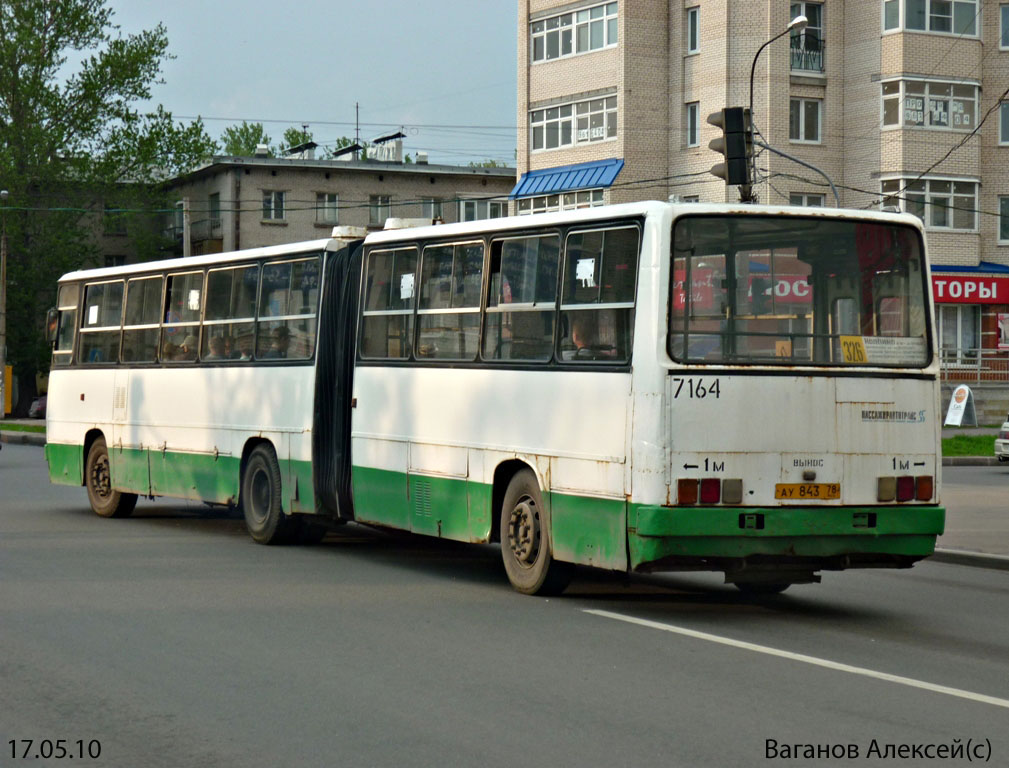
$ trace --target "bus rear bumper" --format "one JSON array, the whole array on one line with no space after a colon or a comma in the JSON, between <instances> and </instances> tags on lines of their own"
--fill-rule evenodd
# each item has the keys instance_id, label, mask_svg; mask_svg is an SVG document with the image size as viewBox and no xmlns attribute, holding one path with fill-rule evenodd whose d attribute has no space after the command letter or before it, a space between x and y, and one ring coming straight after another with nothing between
<instances>
[{"instance_id":1,"label":"bus rear bumper","mask_svg":"<svg viewBox=\"0 0 1009 768\"><path fill-rule=\"evenodd\" d=\"M941 506L899 506L877 507L794 507L766 508L682 507L639 506L631 512L628 535L630 569L637 571L690 570L736 571L748 567L782 567L812 570L839 570L856 567L907 567L934 552L936 537L944 531L945 511Z\"/></svg>"}]
</instances>

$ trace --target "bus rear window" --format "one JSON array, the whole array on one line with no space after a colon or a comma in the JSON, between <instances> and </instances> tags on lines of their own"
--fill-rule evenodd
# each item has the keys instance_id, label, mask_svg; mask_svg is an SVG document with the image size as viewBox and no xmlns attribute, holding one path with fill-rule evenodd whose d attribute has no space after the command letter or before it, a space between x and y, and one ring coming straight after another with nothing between
<instances>
[{"instance_id":1,"label":"bus rear window","mask_svg":"<svg viewBox=\"0 0 1009 768\"><path fill-rule=\"evenodd\" d=\"M930 361L927 289L920 238L914 228L870 221L738 215L682 217L674 227L673 240L669 354L678 361L707 363L922 367Z\"/></svg>"}]
</instances>

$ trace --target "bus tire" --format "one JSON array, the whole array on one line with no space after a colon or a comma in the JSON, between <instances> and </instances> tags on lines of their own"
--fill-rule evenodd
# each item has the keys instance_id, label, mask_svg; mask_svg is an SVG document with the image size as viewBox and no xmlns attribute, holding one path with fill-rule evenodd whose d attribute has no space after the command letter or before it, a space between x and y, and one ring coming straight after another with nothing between
<instances>
[{"instance_id":1,"label":"bus tire","mask_svg":"<svg viewBox=\"0 0 1009 768\"><path fill-rule=\"evenodd\" d=\"M504 496L500 513L501 551L505 569L512 586L521 593L532 595L559 595L568 585L573 574L573 565L555 561L550 550L549 522L543 508L541 492L535 474L529 469L521 469L510 481Z\"/></svg>"},{"instance_id":2,"label":"bus tire","mask_svg":"<svg viewBox=\"0 0 1009 768\"><path fill-rule=\"evenodd\" d=\"M132 513L137 502L137 494L115 491L111 486L110 465L107 444L104 437L97 437L91 445L87 456L85 468L85 483L91 508L98 515L104 517L127 517Z\"/></svg>"},{"instance_id":3,"label":"bus tire","mask_svg":"<svg viewBox=\"0 0 1009 768\"><path fill-rule=\"evenodd\" d=\"M288 526L281 506L282 483L280 469L273 448L266 444L260 444L254 448L250 454L242 475L241 492L241 504L248 531L255 542L262 544L276 544L285 542Z\"/></svg>"}]
</instances>

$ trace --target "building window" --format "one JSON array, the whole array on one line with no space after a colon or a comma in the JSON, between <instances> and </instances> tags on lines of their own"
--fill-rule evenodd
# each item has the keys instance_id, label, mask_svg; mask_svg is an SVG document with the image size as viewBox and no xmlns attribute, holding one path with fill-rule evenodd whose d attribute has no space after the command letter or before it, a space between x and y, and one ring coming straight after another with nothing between
<instances>
[{"instance_id":1,"label":"building window","mask_svg":"<svg viewBox=\"0 0 1009 768\"><path fill-rule=\"evenodd\" d=\"M369 224L372 226L383 226L390 213L390 197L387 195L371 195L369 198Z\"/></svg>"},{"instance_id":2,"label":"building window","mask_svg":"<svg viewBox=\"0 0 1009 768\"><path fill-rule=\"evenodd\" d=\"M699 7L693 7L686 10L686 54L693 54L699 52Z\"/></svg>"},{"instance_id":3,"label":"building window","mask_svg":"<svg viewBox=\"0 0 1009 768\"><path fill-rule=\"evenodd\" d=\"M127 235L127 228L126 219L124 211L110 205L106 205L104 210L103 225L103 231L106 236L123 236Z\"/></svg>"},{"instance_id":4,"label":"building window","mask_svg":"<svg viewBox=\"0 0 1009 768\"><path fill-rule=\"evenodd\" d=\"M530 24L530 50L532 63L551 60L589 52L616 45L618 41L617 24L617 2L610 2L591 7L535 21Z\"/></svg>"},{"instance_id":5,"label":"building window","mask_svg":"<svg viewBox=\"0 0 1009 768\"><path fill-rule=\"evenodd\" d=\"M685 195L681 198L683 203L700 203L700 195Z\"/></svg>"},{"instance_id":6,"label":"building window","mask_svg":"<svg viewBox=\"0 0 1009 768\"><path fill-rule=\"evenodd\" d=\"M617 129L617 96L612 96L530 111L530 142L533 151L554 149L569 146L594 142L616 137Z\"/></svg>"},{"instance_id":7,"label":"building window","mask_svg":"<svg viewBox=\"0 0 1009 768\"><path fill-rule=\"evenodd\" d=\"M221 210L220 193L213 193L208 196L208 213L210 221L211 230L216 230L220 228L221 224Z\"/></svg>"},{"instance_id":8,"label":"building window","mask_svg":"<svg viewBox=\"0 0 1009 768\"><path fill-rule=\"evenodd\" d=\"M699 102L686 103L686 116L685 120L686 126L686 146L693 147L699 146Z\"/></svg>"},{"instance_id":9,"label":"building window","mask_svg":"<svg viewBox=\"0 0 1009 768\"><path fill-rule=\"evenodd\" d=\"M338 223L338 195L335 193L316 193L316 222L322 224L332 224L334 225Z\"/></svg>"},{"instance_id":10,"label":"building window","mask_svg":"<svg viewBox=\"0 0 1009 768\"><path fill-rule=\"evenodd\" d=\"M495 200L460 200L460 221L472 221L503 217L508 215L507 201Z\"/></svg>"},{"instance_id":11,"label":"building window","mask_svg":"<svg viewBox=\"0 0 1009 768\"><path fill-rule=\"evenodd\" d=\"M807 28L791 32L791 70L820 72L824 71L823 20L823 3L805 2L792 2L791 7L791 19L804 14L808 21Z\"/></svg>"},{"instance_id":12,"label":"building window","mask_svg":"<svg viewBox=\"0 0 1009 768\"><path fill-rule=\"evenodd\" d=\"M998 241L1002 244L1009 244L1009 196L999 196L999 226Z\"/></svg>"},{"instance_id":13,"label":"building window","mask_svg":"<svg viewBox=\"0 0 1009 768\"><path fill-rule=\"evenodd\" d=\"M518 200L518 215L566 210L574 210L604 205L604 189L595 189L549 195L522 198Z\"/></svg>"},{"instance_id":14,"label":"building window","mask_svg":"<svg viewBox=\"0 0 1009 768\"><path fill-rule=\"evenodd\" d=\"M1009 144L1009 102L1001 102L999 108L999 144Z\"/></svg>"},{"instance_id":15,"label":"building window","mask_svg":"<svg viewBox=\"0 0 1009 768\"><path fill-rule=\"evenodd\" d=\"M1009 4L1000 4L1000 29L999 46L1004 49L1009 47Z\"/></svg>"},{"instance_id":16,"label":"building window","mask_svg":"<svg viewBox=\"0 0 1009 768\"><path fill-rule=\"evenodd\" d=\"M926 128L941 130L971 131L976 127L977 99L977 85L934 81L907 81L890 81L882 83L882 123L884 127L896 126Z\"/></svg>"},{"instance_id":17,"label":"building window","mask_svg":"<svg viewBox=\"0 0 1009 768\"><path fill-rule=\"evenodd\" d=\"M285 220L285 192L281 191L272 191L264 190L263 195L263 220Z\"/></svg>"},{"instance_id":18,"label":"building window","mask_svg":"<svg viewBox=\"0 0 1009 768\"><path fill-rule=\"evenodd\" d=\"M793 193L789 193L789 205L808 207L824 207L824 194Z\"/></svg>"},{"instance_id":19,"label":"building window","mask_svg":"<svg viewBox=\"0 0 1009 768\"><path fill-rule=\"evenodd\" d=\"M125 255L112 255L106 254L104 257L104 266L107 267L121 266L126 263L126 259Z\"/></svg>"},{"instance_id":20,"label":"building window","mask_svg":"<svg viewBox=\"0 0 1009 768\"><path fill-rule=\"evenodd\" d=\"M922 220L928 229L939 229L969 231L977 231L977 183L973 181L964 181L948 179L922 179L913 181L904 179L890 179L882 181L883 205L897 205L902 210L915 215Z\"/></svg>"},{"instance_id":21,"label":"building window","mask_svg":"<svg viewBox=\"0 0 1009 768\"><path fill-rule=\"evenodd\" d=\"M974 360L981 345L980 321L982 308L978 305L958 305L938 304L940 327L940 353L944 363L958 363Z\"/></svg>"},{"instance_id":22,"label":"building window","mask_svg":"<svg viewBox=\"0 0 1009 768\"><path fill-rule=\"evenodd\" d=\"M883 28L888 31L901 29L942 34L953 34L963 36L977 36L978 25L977 21L980 10L979 0L885 0L883 4Z\"/></svg>"},{"instance_id":23,"label":"building window","mask_svg":"<svg viewBox=\"0 0 1009 768\"><path fill-rule=\"evenodd\" d=\"M426 198L422 200L422 217L430 219L444 219L443 210L443 201L436 198Z\"/></svg>"},{"instance_id":24,"label":"building window","mask_svg":"<svg viewBox=\"0 0 1009 768\"><path fill-rule=\"evenodd\" d=\"M815 99L792 98L790 102L790 141L819 143L821 139L820 130L822 101Z\"/></svg>"}]
</instances>

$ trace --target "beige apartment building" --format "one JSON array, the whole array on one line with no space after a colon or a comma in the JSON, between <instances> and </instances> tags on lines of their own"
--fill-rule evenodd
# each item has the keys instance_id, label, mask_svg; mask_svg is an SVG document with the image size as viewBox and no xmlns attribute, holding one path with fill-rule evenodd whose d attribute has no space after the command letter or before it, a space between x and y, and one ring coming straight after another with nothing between
<instances>
[{"instance_id":1,"label":"beige apartment building","mask_svg":"<svg viewBox=\"0 0 1009 768\"><path fill-rule=\"evenodd\" d=\"M518 0L518 183L513 194L518 213L676 196L683 201L735 201L739 192L708 172L722 158L707 146L721 131L705 119L725 106L749 106L751 84L754 125L767 144L823 170L835 183L842 207L867 208L893 204L924 219L932 259L941 346L947 371L1005 367L1009 356L1009 62L1009 4L988 0L877 0L806 2L783 0ZM835 205L829 186L816 172L764 150L758 157L757 202L770 204ZM808 19L804 29L788 31L789 21L802 14Z\"/></svg>"},{"instance_id":2,"label":"beige apartment building","mask_svg":"<svg viewBox=\"0 0 1009 768\"><path fill-rule=\"evenodd\" d=\"M515 183L515 169L455 166L399 161L315 159L310 157L218 157L170 183L170 190L179 201L168 230L181 256L187 231L191 255L259 247L328 237L335 226L353 226L371 230L382 229L388 217L440 219L446 223L508 215L508 195Z\"/></svg>"}]
</instances>

